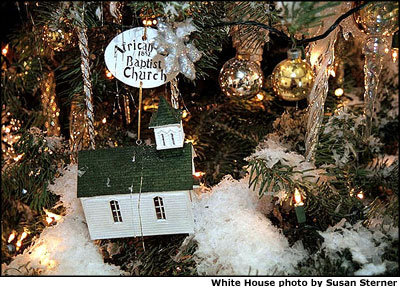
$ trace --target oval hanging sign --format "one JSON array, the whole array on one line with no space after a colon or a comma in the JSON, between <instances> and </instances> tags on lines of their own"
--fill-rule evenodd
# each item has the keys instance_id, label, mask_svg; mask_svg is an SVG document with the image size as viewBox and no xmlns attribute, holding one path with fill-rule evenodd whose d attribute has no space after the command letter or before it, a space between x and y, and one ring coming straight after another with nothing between
<instances>
[{"instance_id":1,"label":"oval hanging sign","mask_svg":"<svg viewBox=\"0 0 400 287\"><path fill-rule=\"evenodd\" d=\"M146 35L146 40L143 40L144 31L144 27L138 27L123 32L112 39L105 51L105 62L108 69L117 79L130 86L140 88L140 82L142 82L142 88L152 88L160 86L168 82L177 76L178 72L167 75L165 72L165 57L156 53L158 52L149 41L157 36L157 29L147 28Z\"/></svg>"}]
</instances>

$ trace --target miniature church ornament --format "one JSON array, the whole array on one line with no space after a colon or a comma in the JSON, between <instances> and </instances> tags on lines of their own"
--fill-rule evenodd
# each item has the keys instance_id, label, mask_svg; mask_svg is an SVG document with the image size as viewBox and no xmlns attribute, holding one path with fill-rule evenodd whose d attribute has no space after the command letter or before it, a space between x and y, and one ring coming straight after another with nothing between
<instances>
[{"instance_id":1,"label":"miniature church ornament","mask_svg":"<svg viewBox=\"0 0 400 287\"><path fill-rule=\"evenodd\" d=\"M194 232L194 225L191 200L193 188L196 187L194 161L195 152L191 143L185 143L180 111L171 107L165 98L161 97L158 109L153 115L150 125L154 130L157 145L142 145L109 149L87 150L79 152L78 179L78 189L77 194L81 201L89 231L92 240L170 234L190 234Z\"/></svg>"},{"instance_id":2,"label":"miniature church ornament","mask_svg":"<svg viewBox=\"0 0 400 287\"><path fill-rule=\"evenodd\" d=\"M301 50L296 48L288 50L288 59L281 62L276 66L272 74L273 90L279 97L287 101L298 101L307 97L313 87L315 75L310 65L305 61L301 59Z\"/></svg>"}]
</instances>

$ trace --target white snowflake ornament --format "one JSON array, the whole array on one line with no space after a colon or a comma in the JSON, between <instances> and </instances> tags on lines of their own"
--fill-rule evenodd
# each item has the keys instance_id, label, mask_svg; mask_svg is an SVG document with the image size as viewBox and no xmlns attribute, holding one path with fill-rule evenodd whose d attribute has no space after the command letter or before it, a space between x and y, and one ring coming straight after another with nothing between
<instances>
[{"instance_id":1,"label":"white snowflake ornament","mask_svg":"<svg viewBox=\"0 0 400 287\"><path fill-rule=\"evenodd\" d=\"M157 26L158 30L158 35L151 41L158 54L166 55L165 62L165 73L167 74L176 72L180 72L188 78L194 81L196 72L194 63L200 59L202 55L200 51L192 44L186 44L189 35L197 29L191 23L192 19L187 19L186 21L175 24L175 29L170 25L160 20Z\"/></svg>"}]
</instances>

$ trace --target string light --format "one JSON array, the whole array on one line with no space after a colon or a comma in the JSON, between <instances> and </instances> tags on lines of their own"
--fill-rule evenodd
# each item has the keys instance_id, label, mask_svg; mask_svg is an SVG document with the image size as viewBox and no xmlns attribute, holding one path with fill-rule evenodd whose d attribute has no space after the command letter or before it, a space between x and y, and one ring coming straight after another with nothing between
<instances>
[{"instance_id":1,"label":"string light","mask_svg":"<svg viewBox=\"0 0 400 287\"><path fill-rule=\"evenodd\" d=\"M22 241L23 240L27 237L28 233L25 231L24 231L21 236L20 240Z\"/></svg>"},{"instance_id":2,"label":"string light","mask_svg":"<svg viewBox=\"0 0 400 287\"><path fill-rule=\"evenodd\" d=\"M12 242L15 238L16 236L16 232L14 231L13 230L9 237L7 241L8 243Z\"/></svg>"},{"instance_id":3,"label":"string light","mask_svg":"<svg viewBox=\"0 0 400 287\"><path fill-rule=\"evenodd\" d=\"M23 158L24 153L19 155L18 154L15 158L14 156L14 161L17 162L20 160L21 160L22 156Z\"/></svg>"},{"instance_id":4,"label":"string light","mask_svg":"<svg viewBox=\"0 0 400 287\"><path fill-rule=\"evenodd\" d=\"M188 116L188 112L185 110L183 110L182 114L182 118L186 118Z\"/></svg>"},{"instance_id":5,"label":"string light","mask_svg":"<svg viewBox=\"0 0 400 287\"><path fill-rule=\"evenodd\" d=\"M341 88L337 88L334 93L336 95L334 96L340 97L344 94L344 90Z\"/></svg>"},{"instance_id":6,"label":"string light","mask_svg":"<svg viewBox=\"0 0 400 287\"><path fill-rule=\"evenodd\" d=\"M106 122L106 118L103 118L102 121L103 124L107 123Z\"/></svg>"},{"instance_id":7,"label":"string light","mask_svg":"<svg viewBox=\"0 0 400 287\"><path fill-rule=\"evenodd\" d=\"M13 147L13 144L17 142L21 137L19 134L17 134L20 130L22 125L20 121L16 119L12 118L11 118L8 124L3 124L1 128L2 142L2 148L3 154L5 159L10 160L14 159L16 161L20 160L21 156L19 157L17 156ZM6 116L6 117L10 117L12 113L8 112L7 111ZM6 118L2 118L2 122L4 123L8 120ZM7 108L3 104L3 109Z\"/></svg>"},{"instance_id":8,"label":"string light","mask_svg":"<svg viewBox=\"0 0 400 287\"><path fill-rule=\"evenodd\" d=\"M293 198L295 209L296 216L298 223L304 223L306 222L306 218L304 204L302 195L297 187L295 190L293 194Z\"/></svg>"},{"instance_id":9,"label":"string light","mask_svg":"<svg viewBox=\"0 0 400 287\"><path fill-rule=\"evenodd\" d=\"M256 96L259 101L262 101L264 99L264 95L262 93L258 93Z\"/></svg>"},{"instance_id":10,"label":"string light","mask_svg":"<svg viewBox=\"0 0 400 287\"><path fill-rule=\"evenodd\" d=\"M393 63L396 63L398 59L398 57L399 49L397 48L392 48L391 55Z\"/></svg>"},{"instance_id":11,"label":"string light","mask_svg":"<svg viewBox=\"0 0 400 287\"><path fill-rule=\"evenodd\" d=\"M146 18L142 20L143 25L148 27L151 26L156 26L158 23L158 21L159 20L155 19Z\"/></svg>"},{"instance_id":12,"label":"string light","mask_svg":"<svg viewBox=\"0 0 400 287\"><path fill-rule=\"evenodd\" d=\"M28 236L28 232L26 231L24 231L21 235L19 239L16 244L16 249L17 251L21 248L23 240Z\"/></svg>"},{"instance_id":13,"label":"string light","mask_svg":"<svg viewBox=\"0 0 400 287\"><path fill-rule=\"evenodd\" d=\"M297 207L298 206L303 206L304 204L302 196L300 192L296 187L294 193L294 195L293 199L294 197L295 204L293 204Z\"/></svg>"},{"instance_id":14,"label":"string light","mask_svg":"<svg viewBox=\"0 0 400 287\"><path fill-rule=\"evenodd\" d=\"M389 50L389 48L387 46L384 50L384 53L387 54L388 54Z\"/></svg>"},{"instance_id":15,"label":"string light","mask_svg":"<svg viewBox=\"0 0 400 287\"><path fill-rule=\"evenodd\" d=\"M361 190L358 194L357 192L357 197L362 200L363 198L364 200L364 195L362 191Z\"/></svg>"},{"instance_id":16,"label":"string light","mask_svg":"<svg viewBox=\"0 0 400 287\"><path fill-rule=\"evenodd\" d=\"M143 108L144 111L156 109L158 106L157 104L153 104L151 105L144 105Z\"/></svg>"},{"instance_id":17,"label":"string light","mask_svg":"<svg viewBox=\"0 0 400 287\"><path fill-rule=\"evenodd\" d=\"M46 219L46 223L47 221L48 225L52 224L54 222L60 221L59 220L63 217L59 215L51 212L46 209L44 209L45 212L47 216Z\"/></svg>"},{"instance_id":18,"label":"string light","mask_svg":"<svg viewBox=\"0 0 400 287\"><path fill-rule=\"evenodd\" d=\"M110 80L114 78L113 74L107 69L105 71L105 75L107 79L111 79Z\"/></svg>"},{"instance_id":19,"label":"string light","mask_svg":"<svg viewBox=\"0 0 400 287\"><path fill-rule=\"evenodd\" d=\"M3 56L7 56L9 49L9 44L8 44L3 48L2 49L2 54Z\"/></svg>"},{"instance_id":20,"label":"string light","mask_svg":"<svg viewBox=\"0 0 400 287\"><path fill-rule=\"evenodd\" d=\"M197 172L196 173L195 171L194 176L198 178L202 177L205 173L200 171Z\"/></svg>"}]
</instances>

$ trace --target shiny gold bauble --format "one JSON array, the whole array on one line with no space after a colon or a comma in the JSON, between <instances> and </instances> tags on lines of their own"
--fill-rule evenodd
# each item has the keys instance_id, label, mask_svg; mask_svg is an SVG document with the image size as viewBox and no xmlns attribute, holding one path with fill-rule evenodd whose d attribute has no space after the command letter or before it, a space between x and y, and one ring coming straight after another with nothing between
<instances>
[{"instance_id":1,"label":"shiny gold bauble","mask_svg":"<svg viewBox=\"0 0 400 287\"><path fill-rule=\"evenodd\" d=\"M288 51L288 58L277 65L273 71L272 76L272 83L274 92L281 98L287 101L298 101L307 97L311 90L315 79L315 75L311 67L308 63L301 59L301 51L298 49L292 49Z\"/></svg>"},{"instance_id":2,"label":"shiny gold bauble","mask_svg":"<svg viewBox=\"0 0 400 287\"><path fill-rule=\"evenodd\" d=\"M354 15L354 19L361 31L369 35L376 35L389 36L395 33L399 29L398 22L399 5L397 1L379 1L375 2L372 2L366 5L365 7L353 14ZM354 5L359 5L363 3L363 1L357 1Z\"/></svg>"},{"instance_id":3,"label":"shiny gold bauble","mask_svg":"<svg viewBox=\"0 0 400 287\"><path fill-rule=\"evenodd\" d=\"M55 51L59 52L67 50L70 47L74 40L74 36L72 30L73 29L67 29L53 28L48 26L44 26L43 29L43 33L42 38L43 40L47 45L48 46Z\"/></svg>"},{"instance_id":4,"label":"shiny gold bauble","mask_svg":"<svg viewBox=\"0 0 400 287\"><path fill-rule=\"evenodd\" d=\"M247 97L256 95L260 90L262 86L263 82L263 73L259 65L255 62L246 59L241 57L236 57L227 61L224 65L220 72L219 79L220 86L224 94L228 96L242 96Z\"/></svg>"}]
</instances>

